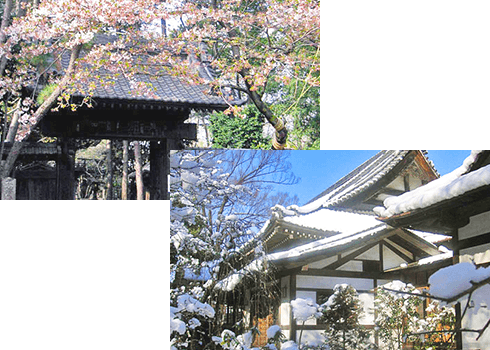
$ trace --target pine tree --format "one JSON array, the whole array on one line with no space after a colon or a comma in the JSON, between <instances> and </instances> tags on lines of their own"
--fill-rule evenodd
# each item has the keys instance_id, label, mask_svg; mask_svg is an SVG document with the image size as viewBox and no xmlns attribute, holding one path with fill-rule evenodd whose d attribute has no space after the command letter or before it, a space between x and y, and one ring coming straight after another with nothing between
<instances>
[{"instance_id":1,"label":"pine tree","mask_svg":"<svg viewBox=\"0 0 490 350\"><path fill-rule=\"evenodd\" d=\"M359 320L363 313L363 305L356 290L352 286L345 284L341 284L334 287L334 294L330 296L328 300L321 306L322 318L325 321L326 327L325 335L327 339L327 343L331 350L341 350L364 349L368 338L368 333L360 323Z\"/></svg>"}]
</instances>

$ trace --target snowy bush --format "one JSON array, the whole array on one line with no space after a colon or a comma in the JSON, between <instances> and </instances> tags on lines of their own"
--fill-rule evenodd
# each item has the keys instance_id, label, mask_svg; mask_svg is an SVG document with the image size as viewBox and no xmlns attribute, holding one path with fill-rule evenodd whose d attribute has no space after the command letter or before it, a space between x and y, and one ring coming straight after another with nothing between
<instances>
[{"instance_id":1,"label":"snowy bush","mask_svg":"<svg viewBox=\"0 0 490 350\"><path fill-rule=\"evenodd\" d=\"M363 305L356 290L352 286L345 284L339 284L334 287L334 292L325 303L320 306L320 311L323 313L321 319L324 320L326 327L325 335L329 346L331 350L365 349L368 345L369 334L364 327L360 325L359 320L363 313Z\"/></svg>"},{"instance_id":2,"label":"snowy bush","mask_svg":"<svg viewBox=\"0 0 490 350\"><path fill-rule=\"evenodd\" d=\"M402 350L402 344L406 341L416 341L418 337L411 335L417 331L420 317L418 309L422 301L420 297L408 294L398 293L386 290L384 288L396 291L415 293L419 292L410 284L406 284L400 281L394 281L378 288L375 300L375 309L377 316L375 323L376 330L382 343L381 349L396 350Z\"/></svg>"},{"instance_id":3,"label":"snowy bush","mask_svg":"<svg viewBox=\"0 0 490 350\"><path fill-rule=\"evenodd\" d=\"M291 301L291 305L293 314L293 318L297 321L302 322L304 327L307 320L311 319L320 318L321 314L318 309L319 309L319 305L310 298L302 299L304 298L298 298ZM303 331L303 327L300 331L300 335L297 343L301 344L301 342Z\"/></svg>"}]
</instances>

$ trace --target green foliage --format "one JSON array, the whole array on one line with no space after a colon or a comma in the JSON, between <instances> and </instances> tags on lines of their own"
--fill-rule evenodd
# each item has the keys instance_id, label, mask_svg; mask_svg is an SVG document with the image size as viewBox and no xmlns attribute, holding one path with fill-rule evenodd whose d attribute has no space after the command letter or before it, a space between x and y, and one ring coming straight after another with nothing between
<instances>
[{"instance_id":1,"label":"green foliage","mask_svg":"<svg viewBox=\"0 0 490 350\"><path fill-rule=\"evenodd\" d=\"M334 289L334 294L329 297L328 301L321 306L322 316L321 320L324 320L326 327L325 335L327 339L327 343L331 350L341 350L362 349L366 348L369 335L367 330L358 322L363 313L363 305L356 290L350 285L343 284L341 285L336 285Z\"/></svg>"},{"instance_id":2,"label":"green foliage","mask_svg":"<svg viewBox=\"0 0 490 350\"><path fill-rule=\"evenodd\" d=\"M426 331L427 333L414 341L414 349L419 350L432 350L439 349L452 350L456 349L455 333L443 331L447 331L454 330L456 325L456 317L454 308L450 306L441 306L438 301L432 300L426 309L426 318L419 321L419 329Z\"/></svg>"},{"instance_id":3,"label":"green foliage","mask_svg":"<svg viewBox=\"0 0 490 350\"><path fill-rule=\"evenodd\" d=\"M265 148L270 148L268 140L262 136L262 130L264 122L264 118L260 114L254 106L249 105L244 108L243 113L245 117L241 118L240 117L227 115L223 112L215 113L210 117L210 129L213 139L213 148L257 149Z\"/></svg>"},{"instance_id":4,"label":"green foliage","mask_svg":"<svg viewBox=\"0 0 490 350\"><path fill-rule=\"evenodd\" d=\"M421 303L421 298L416 296L405 294L396 293L379 288L375 300L375 307L377 315L375 325L379 336L387 350L401 350L403 342L410 341L416 341L417 337L410 335L418 330L417 325L420 317L419 310ZM399 281L395 281L388 285L388 288L405 292L412 293L417 290L411 285L403 283Z\"/></svg>"},{"instance_id":5,"label":"green foliage","mask_svg":"<svg viewBox=\"0 0 490 350\"><path fill-rule=\"evenodd\" d=\"M36 102L40 105L51 95L55 88L56 88L57 84L48 84L40 91L37 97Z\"/></svg>"},{"instance_id":6,"label":"green foliage","mask_svg":"<svg viewBox=\"0 0 490 350\"><path fill-rule=\"evenodd\" d=\"M277 96L277 101L270 107L276 115L292 117L294 127L289 131L288 144L288 148L299 149L320 149L320 87L313 86L307 83L303 80L293 79L286 84L269 81L268 93Z\"/></svg>"}]
</instances>

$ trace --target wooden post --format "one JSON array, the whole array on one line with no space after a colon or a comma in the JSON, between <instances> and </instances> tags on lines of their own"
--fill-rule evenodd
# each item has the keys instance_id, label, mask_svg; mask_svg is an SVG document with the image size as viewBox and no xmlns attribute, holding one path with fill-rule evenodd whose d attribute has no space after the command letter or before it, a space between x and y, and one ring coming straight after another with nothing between
<instances>
[{"instance_id":1,"label":"wooden post","mask_svg":"<svg viewBox=\"0 0 490 350\"><path fill-rule=\"evenodd\" d=\"M135 166L136 180L137 200L144 200L143 176L142 161L141 153L141 149L139 141L134 141L133 144L134 148Z\"/></svg>"},{"instance_id":2,"label":"wooden post","mask_svg":"<svg viewBox=\"0 0 490 350\"><path fill-rule=\"evenodd\" d=\"M168 153L167 140L160 141L150 141L150 200L169 200L168 191L168 180L169 158Z\"/></svg>"},{"instance_id":3,"label":"wooden post","mask_svg":"<svg viewBox=\"0 0 490 350\"><path fill-rule=\"evenodd\" d=\"M123 169L122 173L121 194L121 199L123 200L127 200L128 198L128 168L129 156L128 152L129 146L129 141L125 140L123 140Z\"/></svg>"},{"instance_id":4,"label":"wooden post","mask_svg":"<svg viewBox=\"0 0 490 350\"><path fill-rule=\"evenodd\" d=\"M112 151L112 142L111 140L107 140L106 148L107 154L106 153L107 174L107 184L106 182L107 188L107 200L112 200L114 199L113 192L113 172Z\"/></svg>"},{"instance_id":5,"label":"wooden post","mask_svg":"<svg viewBox=\"0 0 490 350\"><path fill-rule=\"evenodd\" d=\"M74 150L70 148L68 140L61 138L60 137L59 142L61 150L61 153L58 158L57 163L57 199L64 200L75 200L75 177L74 170L75 166L74 161Z\"/></svg>"}]
</instances>

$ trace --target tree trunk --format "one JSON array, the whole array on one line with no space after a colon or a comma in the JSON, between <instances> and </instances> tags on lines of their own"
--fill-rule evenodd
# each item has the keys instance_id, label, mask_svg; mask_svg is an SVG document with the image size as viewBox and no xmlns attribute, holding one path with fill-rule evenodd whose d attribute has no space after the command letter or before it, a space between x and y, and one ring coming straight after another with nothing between
<instances>
[{"instance_id":1,"label":"tree trunk","mask_svg":"<svg viewBox=\"0 0 490 350\"><path fill-rule=\"evenodd\" d=\"M63 78L59 84L50 95L37 110L36 110L31 118L33 122L27 132L23 140L27 139L32 131L39 123L54 105L64 89L70 80L75 68L75 63L79 56L82 45L77 45L72 50L68 67ZM13 169L18 156L24 144L24 141L15 141L0 173L0 177L4 178L9 176Z\"/></svg>"},{"instance_id":2,"label":"tree trunk","mask_svg":"<svg viewBox=\"0 0 490 350\"><path fill-rule=\"evenodd\" d=\"M0 43L5 43L6 39L6 36L5 31L8 26L10 22L11 14L13 6L13 0L6 0L5 3L3 15L2 20L0 27ZM0 59L0 76L3 76L5 69L7 61L6 57L3 54Z\"/></svg>"},{"instance_id":3,"label":"tree trunk","mask_svg":"<svg viewBox=\"0 0 490 350\"><path fill-rule=\"evenodd\" d=\"M244 78L245 83L250 97L252 101L258 109L265 117L270 124L274 127L275 131L273 142L273 149L280 150L284 149L287 139L287 130L283 121L282 118L275 116L271 110L262 100L261 96L254 90L249 82ZM246 76L245 72L241 73L242 77Z\"/></svg>"},{"instance_id":4,"label":"tree trunk","mask_svg":"<svg viewBox=\"0 0 490 350\"><path fill-rule=\"evenodd\" d=\"M273 149L280 150L284 149L287 139L287 130L283 121L282 118L275 116L269 107L263 102L262 98L256 90L252 88L252 86L247 78L246 78L250 73L249 69L243 68L239 73L242 77L245 83L247 89L247 93L252 101L258 109L265 117L270 124L274 127L275 131L273 142ZM240 47L236 45L232 45L232 52L235 59L239 59L241 56ZM237 34L236 30L233 29L228 32L229 38L234 38Z\"/></svg>"},{"instance_id":5,"label":"tree trunk","mask_svg":"<svg viewBox=\"0 0 490 350\"><path fill-rule=\"evenodd\" d=\"M20 109L21 107L22 101L20 98L17 107L18 110L13 113L12 119L9 126L8 132L6 138L6 142L13 143L14 143L16 134L18 129L19 119L21 113Z\"/></svg>"},{"instance_id":6,"label":"tree trunk","mask_svg":"<svg viewBox=\"0 0 490 350\"><path fill-rule=\"evenodd\" d=\"M123 200L127 200L128 198L128 167L129 155L128 153L129 143L127 140L123 140L123 168L122 173L121 194L121 199Z\"/></svg>"},{"instance_id":7,"label":"tree trunk","mask_svg":"<svg viewBox=\"0 0 490 350\"><path fill-rule=\"evenodd\" d=\"M113 200L113 172L112 151L112 144L111 140L107 140L106 148L107 154L106 158L107 172L107 199L109 200Z\"/></svg>"},{"instance_id":8,"label":"tree trunk","mask_svg":"<svg viewBox=\"0 0 490 350\"><path fill-rule=\"evenodd\" d=\"M136 177L137 201L138 200L143 200L144 198L144 188L143 184L142 165L141 150L139 141L135 141L134 144L135 167Z\"/></svg>"}]
</instances>

